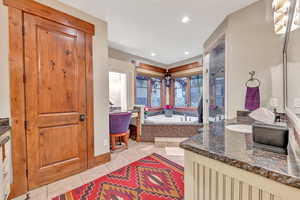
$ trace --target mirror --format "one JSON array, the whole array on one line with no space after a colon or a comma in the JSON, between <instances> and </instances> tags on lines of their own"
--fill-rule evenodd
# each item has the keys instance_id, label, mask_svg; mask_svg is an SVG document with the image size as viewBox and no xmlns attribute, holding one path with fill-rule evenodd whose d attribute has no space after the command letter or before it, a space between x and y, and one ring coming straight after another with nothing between
<instances>
[{"instance_id":1,"label":"mirror","mask_svg":"<svg viewBox=\"0 0 300 200\"><path fill-rule=\"evenodd\" d=\"M277 34L274 25L274 19L272 7L272 0L266 0L264 1L258 1L245 8L239 10L229 15L209 38L204 45L205 57L205 67L209 73L209 78L206 78L206 83L209 87L205 90L206 100L206 117L211 121L217 121L225 115L225 119L232 119L236 117L237 111L252 111L261 106L273 111L276 107L277 112L284 113L283 66L283 47L285 34ZM225 93L224 102L220 102L223 100L223 93ZM220 41L224 43L219 48ZM218 79L225 76L225 80Z\"/></svg>"},{"instance_id":2,"label":"mirror","mask_svg":"<svg viewBox=\"0 0 300 200\"><path fill-rule=\"evenodd\" d=\"M300 119L300 27L294 28L291 25L299 23L299 0L296 1L293 1L291 8L289 24L286 39L285 57L286 61L285 63L286 81L286 103L287 109L293 113Z\"/></svg>"}]
</instances>

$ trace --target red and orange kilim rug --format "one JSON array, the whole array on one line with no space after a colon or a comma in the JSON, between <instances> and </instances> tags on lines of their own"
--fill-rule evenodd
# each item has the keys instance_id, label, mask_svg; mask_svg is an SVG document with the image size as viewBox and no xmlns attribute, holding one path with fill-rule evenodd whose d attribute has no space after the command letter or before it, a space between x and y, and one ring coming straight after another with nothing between
<instances>
[{"instance_id":1,"label":"red and orange kilim rug","mask_svg":"<svg viewBox=\"0 0 300 200\"><path fill-rule=\"evenodd\" d=\"M153 154L102 177L62 195L61 195L52 199L54 200L183 200L184 192L184 171L183 167L157 154Z\"/></svg>"}]
</instances>

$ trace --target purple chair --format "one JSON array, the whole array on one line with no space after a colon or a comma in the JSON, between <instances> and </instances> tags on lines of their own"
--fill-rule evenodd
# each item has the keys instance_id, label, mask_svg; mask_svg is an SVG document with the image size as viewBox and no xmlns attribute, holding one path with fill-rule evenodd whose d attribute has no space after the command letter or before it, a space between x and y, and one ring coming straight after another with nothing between
<instances>
[{"instance_id":1,"label":"purple chair","mask_svg":"<svg viewBox=\"0 0 300 200\"><path fill-rule=\"evenodd\" d=\"M128 148L129 132L129 126L131 118L131 113L116 113L114 114L110 114L109 117L110 138L111 144L111 149L112 151L116 150L116 139L120 137L125 144L125 147Z\"/></svg>"}]
</instances>

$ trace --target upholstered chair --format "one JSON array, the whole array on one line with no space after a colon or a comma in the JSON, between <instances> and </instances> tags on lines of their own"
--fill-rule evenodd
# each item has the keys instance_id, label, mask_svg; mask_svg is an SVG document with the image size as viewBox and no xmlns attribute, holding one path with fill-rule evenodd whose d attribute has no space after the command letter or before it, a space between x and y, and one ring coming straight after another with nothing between
<instances>
[{"instance_id":1,"label":"upholstered chair","mask_svg":"<svg viewBox=\"0 0 300 200\"><path fill-rule=\"evenodd\" d=\"M109 119L110 135L111 149L112 151L116 150L116 142L117 138L121 138L121 141L125 143L125 147L128 148L129 132L129 126L131 118L131 113L112 113L114 114L110 114Z\"/></svg>"}]
</instances>

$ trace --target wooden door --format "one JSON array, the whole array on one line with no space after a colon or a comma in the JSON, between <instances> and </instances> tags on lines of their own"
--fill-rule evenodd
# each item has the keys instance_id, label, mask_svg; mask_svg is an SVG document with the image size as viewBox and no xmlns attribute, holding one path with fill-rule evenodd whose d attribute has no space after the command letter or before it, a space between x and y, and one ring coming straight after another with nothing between
<instances>
[{"instance_id":1,"label":"wooden door","mask_svg":"<svg viewBox=\"0 0 300 200\"><path fill-rule=\"evenodd\" d=\"M27 126L26 131L27 136L28 176L28 184L30 189L40 186L79 172L87 168L87 150L86 121L84 120L86 113L86 95L85 52L85 37L84 33L75 29L28 14L24 14L24 25L25 73L26 79L25 83L26 115Z\"/></svg>"}]
</instances>

